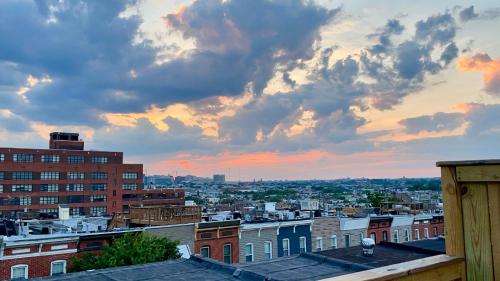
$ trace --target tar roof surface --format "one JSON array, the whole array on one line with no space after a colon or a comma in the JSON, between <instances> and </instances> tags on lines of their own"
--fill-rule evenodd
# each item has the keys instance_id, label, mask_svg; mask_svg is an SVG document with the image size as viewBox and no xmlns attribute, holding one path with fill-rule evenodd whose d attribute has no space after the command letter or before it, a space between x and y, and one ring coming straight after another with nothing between
<instances>
[{"instance_id":1,"label":"tar roof surface","mask_svg":"<svg viewBox=\"0 0 500 281\"><path fill-rule=\"evenodd\" d=\"M438 238L426 239L404 243L403 245L424 249L437 251L441 253L446 253L445 240L444 238L440 237Z\"/></svg>"},{"instance_id":2,"label":"tar roof surface","mask_svg":"<svg viewBox=\"0 0 500 281\"><path fill-rule=\"evenodd\" d=\"M293 280L297 281L316 280L348 274L368 269L369 268L331 259L327 257L310 254L300 254L302 255L274 259L269 261L240 265L229 265L203 258L193 257L189 260L183 259L163 262L132 266L120 267L75 273L45 278L39 278L39 280L67 281L71 280L86 281L114 281L118 280L131 281L190 280L224 280Z\"/></svg>"},{"instance_id":3,"label":"tar roof surface","mask_svg":"<svg viewBox=\"0 0 500 281\"><path fill-rule=\"evenodd\" d=\"M333 249L320 252L317 254L351 262L355 264L363 265L371 267L381 267L427 257L441 254L441 252L432 250L414 247L406 246L403 244L385 242L375 245L373 256L364 256L363 251L361 246L357 246L346 248Z\"/></svg>"}]
</instances>

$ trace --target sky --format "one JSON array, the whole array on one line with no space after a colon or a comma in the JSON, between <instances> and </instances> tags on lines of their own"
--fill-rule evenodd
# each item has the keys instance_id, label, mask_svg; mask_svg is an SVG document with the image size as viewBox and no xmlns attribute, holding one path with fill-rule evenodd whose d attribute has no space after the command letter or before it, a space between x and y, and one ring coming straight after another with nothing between
<instances>
[{"instance_id":1,"label":"sky","mask_svg":"<svg viewBox=\"0 0 500 281\"><path fill-rule=\"evenodd\" d=\"M0 4L0 147L47 147L49 133L53 131L79 132L89 150L124 151L126 163L143 163L146 174L159 174L208 176L222 172L230 180L330 179L352 177L388 178L439 176L435 161L447 160L500 158L497 148L500 141L500 5L497 1L478 1L260 0L129 0L125 1L3 0Z\"/></svg>"}]
</instances>

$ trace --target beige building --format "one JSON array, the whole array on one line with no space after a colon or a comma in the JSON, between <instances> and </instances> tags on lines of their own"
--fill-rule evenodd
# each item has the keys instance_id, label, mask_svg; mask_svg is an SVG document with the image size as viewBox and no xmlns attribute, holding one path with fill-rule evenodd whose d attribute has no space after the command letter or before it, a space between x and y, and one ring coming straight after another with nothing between
<instances>
[{"instance_id":1,"label":"beige building","mask_svg":"<svg viewBox=\"0 0 500 281\"><path fill-rule=\"evenodd\" d=\"M334 249L339 247L338 241L340 236L340 217L318 217L314 219L312 226L312 251L317 252L330 249Z\"/></svg>"}]
</instances>

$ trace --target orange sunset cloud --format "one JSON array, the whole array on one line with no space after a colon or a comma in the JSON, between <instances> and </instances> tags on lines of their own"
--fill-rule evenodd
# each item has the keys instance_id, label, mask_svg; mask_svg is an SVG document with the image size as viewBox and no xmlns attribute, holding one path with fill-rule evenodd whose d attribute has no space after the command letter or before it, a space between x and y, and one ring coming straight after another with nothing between
<instances>
[{"instance_id":1,"label":"orange sunset cloud","mask_svg":"<svg viewBox=\"0 0 500 281\"><path fill-rule=\"evenodd\" d=\"M461 58L458 62L458 67L460 70L468 72L473 71L477 71L483 73L483 78L485 85L485 90L490 93L500 94L500 59L492 59L489 55L485 54L477 54L473 56Z\"/></svg>"}]
</instances>

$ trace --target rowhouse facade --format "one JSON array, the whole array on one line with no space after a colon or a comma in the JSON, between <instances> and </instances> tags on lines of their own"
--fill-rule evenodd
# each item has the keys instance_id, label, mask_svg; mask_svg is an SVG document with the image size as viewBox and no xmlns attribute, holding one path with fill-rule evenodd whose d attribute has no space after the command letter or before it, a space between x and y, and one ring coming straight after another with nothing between
<instances>
[{"instance_id":1,"label":"rowhouse facade","mask_svg":"<svg viewBox=\"0 0 500 281\"><path fill-rule=\"evenodd\" d=\"M82 215L95 216L124 211L130 206L169 204L175 204L182 205L184 201L184 189L169 189L145 190L143 183L143 164L123 164L123 152L84 151L84 142L80 140L78 134L66 133L50 133L50 149L0 148L0 215L15 217L20 213L27 214L37 217L57 217L57 207L62 204L70 205L70 215Z\"/></svg>"}]
</instances>

